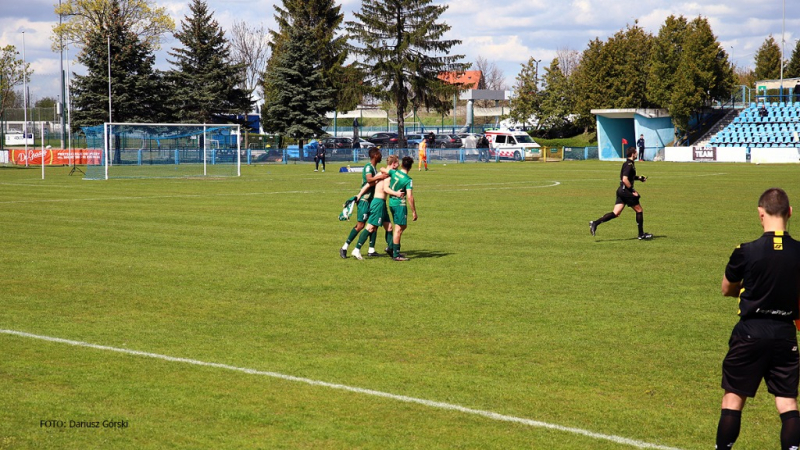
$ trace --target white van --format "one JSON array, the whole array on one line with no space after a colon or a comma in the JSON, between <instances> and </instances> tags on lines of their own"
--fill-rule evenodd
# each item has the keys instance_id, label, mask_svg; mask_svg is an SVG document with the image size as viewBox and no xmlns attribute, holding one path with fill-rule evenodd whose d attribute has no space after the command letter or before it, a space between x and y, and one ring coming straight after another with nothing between
<instances>
[{"instance_id":1,"label":"white van","mask_svg":"<svg viewBox=\"0 0 800 450\"><path fill-rule=\"evenodd\" d=\"M489 152L491 158L502 158L513 159L519 161L524 160L538 160L541 156L541 147L525 131L510 129L503 129L499 130L491 130L484 132L490 145Z\"/></svg>"}]
</instances>

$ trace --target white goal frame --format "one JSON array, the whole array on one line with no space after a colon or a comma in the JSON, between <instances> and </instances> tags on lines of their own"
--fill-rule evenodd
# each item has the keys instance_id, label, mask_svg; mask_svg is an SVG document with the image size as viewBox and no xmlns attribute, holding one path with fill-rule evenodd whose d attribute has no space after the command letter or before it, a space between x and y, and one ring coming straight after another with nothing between
<instances>
[{"instance_id":1,"label":"white goal frame","mask_svg":"<svg viewBox=\"0 0 800 450\"><path fill-rule=\"evenodd\" d=\"M175 127L193 127L197 128L202 126L203 130L203 136L205 137L208 132L208 128L226 127L231 129L232 136L235 129L236 143L236 176L241 177L241 125L223 124L159 123L143 123L121 122L105 122L103 125L103 141L104 179L109 180L109 167L113 165L111 157L112 136L110 132L114 126L133 126L152 127L156 126ZM209 141L212 139L204 138L202 152L203 176L208 176L209 150ZM220 142L215 141L218 147Z\"/></svg>"}]
</instances>

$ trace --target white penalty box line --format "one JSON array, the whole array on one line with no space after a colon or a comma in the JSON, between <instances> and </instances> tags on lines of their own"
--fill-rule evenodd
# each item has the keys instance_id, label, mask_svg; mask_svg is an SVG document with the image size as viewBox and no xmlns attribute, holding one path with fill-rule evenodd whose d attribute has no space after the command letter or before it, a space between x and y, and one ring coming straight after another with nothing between
<instances>
[{"instance_id":1,"label":"white penalty box line","mask_svg":"<svg viewBox=\"0 0 800 450\"><path fill-rule=\"evenodd\" d=\"M166 361L227 370L253 375L270 377L283 380L301 383L360 394L378 397L445 410L454 411L484 417L492 420L515 423L532 427L549 429L630 446L645 449L668 450L681 450L677 448L659 445L613 435L598 433L578 428L570 427L482 410L474 409L454 404L446 403L362 388L316 380L278 373L197 360L128 349L107 346L72 340L53 337L12 330L0 329L0 334L4 334L73 346L113 352L129 355L150 358Z\"/></svg>"}]
</instances>

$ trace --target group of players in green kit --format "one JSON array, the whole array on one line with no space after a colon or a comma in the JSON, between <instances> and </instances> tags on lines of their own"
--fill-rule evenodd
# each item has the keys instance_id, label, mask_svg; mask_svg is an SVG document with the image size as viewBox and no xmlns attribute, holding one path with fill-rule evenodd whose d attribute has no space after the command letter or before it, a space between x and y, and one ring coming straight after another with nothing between
<instances>
[{"instance_id":1,"label":"group of players in green kit","mask_svg":"<svg viewBox=\"0 0 800 450\"><path fill-rule=\"evenodd\" d=\"M377 166L382 160L382 154L379 148L373 146L369 151L370 162L362 170L362 188L356 197L357 211L357 224L350 232L346 241L339 252L342 258L347 258L347 251L350 243L358 237L356 245L352 252L353 257L362 261L361 247L369 240L370 242L367 256L373 257L381 255L375 249L378 228L382 226L385 231L386 248L385 252L396 261L408 261L407 257L400 252L402 234L407 227L409 207L411 211L414 222L418 217L414 200L412 180L408 173L413 165L413 158L405 157L401 160L395 155L390 155L387 159L387 165L378 171ZM391 212L391 220L386 205L387 195Z\"/></svg>"}]
</instances>

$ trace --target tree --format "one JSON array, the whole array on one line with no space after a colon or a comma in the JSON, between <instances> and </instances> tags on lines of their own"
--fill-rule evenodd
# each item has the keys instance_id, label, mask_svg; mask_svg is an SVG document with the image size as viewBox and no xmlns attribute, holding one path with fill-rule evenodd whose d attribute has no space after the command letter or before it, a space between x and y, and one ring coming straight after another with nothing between
<instances>
[{"instance_id":1,"label":"tree","mask_svg":"<svg viewBox=\"0 0 800 450\"><path fill-rule=\"evenodd\" d=\"M474 67L482 73L482 86L477 87L480 89L499 90L505 90L506 88L505 75L495 62L490 61L479 55L476 59Z\"/></svg>"},{"instance_id":2,"label":"tree","mask_svg":"<svg viewBox=\"0 0 800 450\"><path fill-rule=\"evenodd\" d=\"M605 66L607 70L606 74L597 74L597 76L605 76L608 84L611 106L615 108L643 108L651 105L646 99L647 85L647 64L650 57L653 37L639 26L638 22L623 31L618 32L610 38L603 48L609 63Z\"/></svg>"},{"instance_id":3,"label":"tree","mask_svg":"<svg viewBox=\"0 0 800 450\"><path fill-rule=\"evenodd\" d=\"M272 101L278 93L274 86L268 85L269 75L281 57L280 52L292 29L300 26L307 30L309 46L306 51L310 53L315 63L322 70L323 84L333 88L331 95L332 110L347 110L354 109L362 98L363 93L362 88L363 74L353 65L345 66L344 63L348 56L346 35L336 35L341 28L344 16L341 12L341 6L336 4L335 0L282 0L282 6L275 5L277 29L270 31L272 54L267 64L266 74L264 78L264 96L266 104Z\"/></svg>"},{"instance_id":4,"label":"tree","mask_svg":"<svg viewBox=\"0 0 800 450\"><path fill-rule=\"evenodd\" d=\"M588 47L581 56L580 63L573 76L574 89L576 93L575 106L578 116L577 123L587 131L595 127L594 117L591 113L591 109L624 108L645 108L652 105L647 98L647 64L651 54L653 37L637 24L618 32L605 42L596 39L590 42Z\"/></svg>"},{"instance_id":5,"label":"tree","mask_svg":"<svg viewBox=\"0 0 800 450\"><path fill-rule=\"evenodd\" d=\"M650 59L648 78L649 80L648 98L652 104L667 109L677 130L688 131L692 114L699 114L713 99L728 99L732 91L734 83L733 70L727 55L713 33L707 19L699 17L689 22L683 17L669 16L654 40L654 50Z\"/></svg>"},{"instance_id":6,"label":"tree","mask_svg":"<svg viewBox=\"0 0 800 450\"><path fill-rule=\"evenodd\" d=\"M212 123L221 114L236 114L242 111L248 111L253 103L243 88L245 82L244 65L233 62L230 55L230 47L222 29L209 11L206 2L202 0L193 0L190 5L191 17L185 16L181 23L181 30L174 34L183 46L167 53L176 59L169 62L176 68L169 72L169 79L174 91L171 100L177 114L177 121L192 123Z\"/></svg>"},{"instance_id":7,"label":"tree","mask_svg":"<svg viewBox=\"0 0 800 450\"><path fill-rule=\"evenodd\" d=\"M361 10L354 13L356 20L347 23L347 28L354 41L361 46L353 46L353 52L360 57L358 64L367 74L371 95L394 104L398 128L399 142L405 143L404 129L405 115L411 109L425 108L440 111L446 111L452 99L462 88L444 81L438 77L444 73L461 73L469 66L460 62L464 55L449 55L450 48L462 42L457 40L442 40L443 35L452 28L445 23L436 22L449 6L432 4L432 0L363 0Z\"/></svg>"},{"instance_id":8,"label":"tree","mask_svg":"<svg viewBox=\"0 0 800 450\"><path fill-rule=\"evenodd\" d=\"M513 94L510 100L510 108L509 117L518 122L526 125L531 124L532 120L536 120L536 128L538 129L541 123L541 97L538 86L537 63L532 56L525 65L524 63L520 72L516 78L516 83Z\"/></svg>"},{"instance_id":9,"label":"tree","mask_svg":"<svg viewBox=\"0 0 800 450\"><path fill-rule=\"evenodd\" d=\"M756 53L754 58L755 66L755 74L756 80L760 80L779 79L781 70L781 50L774 38L770 34Z\"/></svg>"},{"instance_id":10,"label":"tree","mask_svg":"<svg viewBox=\"0 0 800 450\"><path fill-rule=\"evenodd\" d=\"M244 74L242 87L248 95L252 97L259 85L263 74L266 69L266 64L270 54L269 37L268 30L262 25L250 26L243 21L237 21L232 25L230 43L231 57L234 62L244 68Z\"/></svg>"},{"instance_id":11,"label":"tree","mask_svg":"<svg viewBox=\"0 0 800 450\"><path fill-rule=\"evenodd\" d=\"M788 63L784 68L784 78L793 78L800 77L800 40L798 40L793 51L790 59Z\"/></svg>"},{"instance_id":12,"label":"tree","mask_svg":"<svg viewBox=\"0 0 800 450\"><path fill-rule=\"evenodd\" d=\"M648 87L647 96L650 102L661 107L669 109L673 97L675 85L677 81L676 77L683 55L687 29L689 25L686 17L670 15L660 29L658 34L653 41L653 50L648 66Z\"/></svg>"},{"instance_id":13,"label":"tree","mask_svg":"<svg viewBox=\"0 0 800 450\"><path fill-rule=\"evenodd\" d=\"M33 73L29 63L25 64L21 58L19 58L19 53L13 45L9 45L0 49L0 117L2 117L6 109L13 107L17 95L14 88L23 84L24 77L30 78Z\"/></svg>"},{"instance_id":14,"label":"tree","mask_svg":"<svg viewBox=\"0 0 800 450\"><path fill-rule=\"evenodd\" d=\"M159 76L153 69L155 58L151 49L134 32L129 30L116 1L112 0L112 6L108 9L104 27L91 31L86 38L86 44L76 59L87 68L87 75L75 75L72 81L73 110L72 115L72 124L76 127L97 125L109 121L109 44L111 52L110 57L112 118L114 122L147 122L160 121L163 117L162 83Z\"/></svg>"},{"instance_id":15,"label":"tree","mask_svg":"<svg viewBox=\"0 0 800 450\"><path fill-rule=\"evenodd\" d=\"M263 125L266 131L299 140L299 148L302 149L304 140L324 134L323 128L327 122L324 114L332 109L332 89L325 84L322 67L307 49L312 40L308 29L299 23L296 27L288 29L276 53L278 57L273 63L272 69L268 72L265 82L274 88L274 93L262 111Z\"/></svg>"},{"instance_id":16,"label":"tree","mask_svg":"<svg viewBox=\"0 0 800 450\"><path fill-rule=\"evenodd\" d=\"M755 86L756 79L754 70L748 67L743 67L733 66L732 68L734 75L734 80L735 84L749 87L750 88L754 88Z\"/></svg>"},{"instance_id":17,"label":"tree","mask_svg":"<svg viewBox=\"0 0 800 450\"><path fill-rule=\"evenodd\" d=\"M584 127L584 132L588 132L596 127L594 116L591 112L592 109L611 107L608 86L604 81L603 76L609 72L607 65L611 63L604 50L605 44L597 38L589 42L587 49L581 54L581 62L573 76L573 84L575 92L575 112L578 116L577 125Z\"/></svg>"},{"instance_id":18,"label":"tree","mask_svg":"<svg viewBox=\"0 0 800 450\"><path fill-rule=\"evenodd\" d=\"M545 88L542 93L540 105L540 116L539 125L544 128L557 130L562 129L569 124L569 117L573 109L573 97L574 93L569 78L565 75L560 67L560 62L558 58L554 58L549 67L545 69L544 82Z\"/></svg>"},{"instance_id":19,"label":"tree","mask_svg":"<svg viewBox=\"0 0 800 450\"><path fill-rule=\"evenodd\" d=\"M579 51L565 47L559 47L556 52L557 58L559 62L559 68L565 76L570 78L580 64L581 58L581 54Z\"/></svg>"},{"instance_id":20,"label":"tree","mask_svg":"<svg viewBox=\"0 0 800 450\"><path fill-rule=\"evenodd\" d=\"M39 108L55 108L58 103L58 99L51 97L43 97L35 102L34 107Z\"/></svg>"},{"instance_id":21,"label":"tree","mask_svg":"<svg viewBox=\"0 0 800 450\"><path fill-rule=\"evenodd\" d=\"M172 32L176 26L164 7L157 7L153 0L65 0L55 7L55 13L64 19L61 24L54 25L51 37L53 41L53 48L56 52L61 49L61 45L72 43L80 47L88 45L93 32L100 29L106 29L110 26L108 20L112 9L118 9L117 20L122 22L120 26L137 36L142 45L149 50L155 51L160 48L161 38L164 33Z\"/></svg>"}]
</instances>

